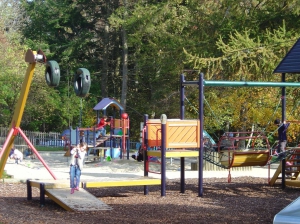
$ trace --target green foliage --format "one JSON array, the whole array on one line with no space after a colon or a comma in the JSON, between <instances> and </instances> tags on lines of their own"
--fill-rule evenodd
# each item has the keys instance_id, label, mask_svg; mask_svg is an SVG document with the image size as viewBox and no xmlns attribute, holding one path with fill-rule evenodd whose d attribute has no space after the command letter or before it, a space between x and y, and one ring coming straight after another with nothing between
<instances>
[{"instance_id":1,"label":"green foliage","mask_svg":"<svg viewBox=\"0 0 300 224\"><path fill-rule=\"evenodd\" d=\"M280 75L273 74L274 69L299 37L299 19L300 5L298 0L291 0L280 2L276 0L264 1L240 1L230 0L212 1L198 0L128 1L122 6L119 1L100 1L40 0L28 1L22 0L20 5L20 23L13 30L17 31L21 27L22 37L15 31L8 36L0 34L2 55L0 59L0 64L3 69L0 75L2 86L0 101L1 112L0 125L8 125L21 85L26 64L20 60L27 48L42 49L49 59L58 61L62 73L60 86L56 88L48 88L44 82L43 67L37 68L23 118L22 127L33 130L58 131L70 126L77 127L82 116L82 126L94 126L96 115L92 108L104 97L115 97L118 101L121 97L123 43L120 32L125 29L128 39L128 88L126 102L126 112L130 115L132 139L138 139L140 134L140 124L144 114L157 118L163 113L172 118L179 118L179 74L184 72L187 80L198 80L198 71L204 72L206 80L280 81ZM275 117L280 117L280 110L279 106L281 90L269 88L230 88L218 87L205 89L205 128L213 134L227 129L234 130L249 130L254 125L256 129L271 132L275 129L270 125ZM82 66L90 70L92 81L90 95L82 100L74 95L72 79L74 72ZM187 98L187 110L185 116L193 119L198 117L198 89L188 87L185 94ZM287 106L289 113L288 118L297 119L300 113L298 106L299 90L287 88ZM1 29L18 15L9 7L0 23ZM289 133L292 140L297 142L299 127L292 126ZM297 76L287 75L287 81L298 82Z\"/></svg>"},{"instance_id":2,"label":"green foliage","mask_svg":"<svg viewBox=\"0 0 300 224\"><path fill-rule=\"evenodd\" d=\"M11 179L12 177L12 176L7 174L5 170L2 175L1 179Z\"/></svg>"}]
</instances>

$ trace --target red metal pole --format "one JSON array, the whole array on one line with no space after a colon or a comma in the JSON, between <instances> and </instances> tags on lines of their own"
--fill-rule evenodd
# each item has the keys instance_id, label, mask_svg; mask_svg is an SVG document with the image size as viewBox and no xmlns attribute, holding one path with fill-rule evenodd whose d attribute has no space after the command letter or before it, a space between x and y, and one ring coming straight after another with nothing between
<instances>
[{"instance_id":1,"label":"red metal pole","mask_svg":"<svg viewBox=\"0 0 300 224\"><path fill-rule=\"evenodd\" d=\"M124 155L126 152L126 142L125 139L126 141L125 133L126 135L125 131L126 133L125 121L126 121L124 117L123 119L123 123L122 127L123 131L122 142L123 155L123 159L124 159Z\"/></svg>"},{"instance_id":2,"label":"red metal pole","mask_svg":"<svg viewBox=\"0 0 300 224\"><path fill-rule=\"evenodd\" d=\"M11 128L11 129L7 137L5 142L4 143L1 151L0 152L0 160L2 156L2 154L3 154L5 150L9 150L11 149L6 149L7 145L8 145L9 141L11 138L11 137L13 134L15 130L15 128Z\"/></svg>"},{"instance_id":3,"label":"red metal pole","mask_svg":"<svg viewBox=\"0 0 300 224\"><path fill-rule=\"evenodd\" d=\"M43 159L39 154L37 150L35 148L31 143L24 133L20 128L17 128L21 135L22 136L29 146L33 151L39 159L43 164L44 166L55 180L57 180L56 176L54 174L50 169L46 163Z\"/></svg>"}]
</instances>

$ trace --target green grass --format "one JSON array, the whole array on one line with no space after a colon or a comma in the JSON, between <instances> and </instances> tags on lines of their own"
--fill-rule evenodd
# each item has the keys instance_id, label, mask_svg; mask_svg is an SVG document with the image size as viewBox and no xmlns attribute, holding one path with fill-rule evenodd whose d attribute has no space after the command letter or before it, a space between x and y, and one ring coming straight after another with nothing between
<instances>
[{"instance_id":1,"label":"green grass","mask_svg":"<svg viewBox=\"0 0 300 224\"><path fill-rule=\"evenodd\" d=\"M43 146L35 146L35 148L39 151L64 151L64 147L59 147ZM136 152L138 150L134 149L130 149L131 154L132 152Z\"/></svg>"},{"instance_id":2,"label":"green grass","mask_svg":"<svg viewBox=\"0 0 300 224\"><path fill-rule=\"evenodd\" d=\"M6 171L4 171L2 176L1 179L10 179L12 177L9 175L7 175Z\"/></svg>"},{"instance_id":3,"label":"green grass","mask_svg":"<svg viewBox=\"0 0 300 224\"><path fill-rule=\"evenodd\" d=\"M35 146L35 148L39 151L64 151L64 147L58 147L44 146Z\"/></svg>"}]
</instances>

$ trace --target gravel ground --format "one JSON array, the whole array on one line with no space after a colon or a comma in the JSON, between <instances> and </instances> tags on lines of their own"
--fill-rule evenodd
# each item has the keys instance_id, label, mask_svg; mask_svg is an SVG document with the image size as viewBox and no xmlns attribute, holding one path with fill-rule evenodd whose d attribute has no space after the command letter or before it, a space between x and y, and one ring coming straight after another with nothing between
<instances>
[{"instance_id":1,"label":"gravel ground","mask_svg":"<svg viewBox=\"0 0 300 224\"><path fill-rule=\"evenodd\" d=\"M113 208L113 210L93 212L68 212L46 197L46 204L43 208L39 206L39 190L33 187L33 200L28 201L26 197L26 185L21 183L0 183L0 223L6 224L21 223L86 223L90 224L95 223L240 223L272 223L275 215L293 201L299 197L300 189L288 187L283 191L280 184L273 187L268 186L267 179L263 178L247 177L233 178L231 183L227 183L227 178L214 178L204 179L204 192L203 197L198 197L198 179L186 179L186 192L183 194L179 193L180 189L180 181L176 179L167 181L166 197L161 197L160 186L149 186L149 195L143 195L143 187L120 187L108 188L88 189L88 191Z\"/></svg>"}]
</instances>

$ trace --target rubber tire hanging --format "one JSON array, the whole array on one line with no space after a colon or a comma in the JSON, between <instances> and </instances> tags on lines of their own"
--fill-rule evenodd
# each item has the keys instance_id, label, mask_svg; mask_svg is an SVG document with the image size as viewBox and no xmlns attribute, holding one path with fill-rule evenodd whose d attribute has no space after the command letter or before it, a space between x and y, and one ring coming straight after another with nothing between
<instances>
[{"instance_id":1,"label":"rubber tire hanging","mask_svg":"<svg viewBox=\"0 0 300 224\"><path fill-rule=\"evenodd\" d=\"M60 69L58 63L55 61L51 61L51 60L46 62L45 77L46 82L48 86L50 86L55 87L59 85L60 79Z\"/></svg>"},{"instance_id":2,"label":"rubber tire hanging","mask_svg":"<svg viewBox=\"0 0 300 224\"><path fill-rule=\"evenodd\" d=\"M74 90L76 95L80 97L85 97L89 92L91 84L90 73L87 69L83 68L79 68L74 75Z\"/></svg>"}]
</instances>

